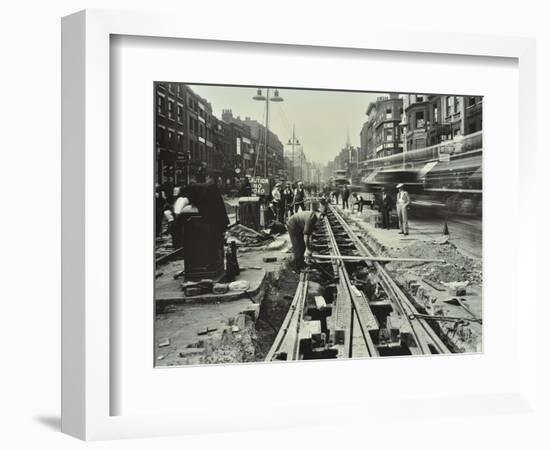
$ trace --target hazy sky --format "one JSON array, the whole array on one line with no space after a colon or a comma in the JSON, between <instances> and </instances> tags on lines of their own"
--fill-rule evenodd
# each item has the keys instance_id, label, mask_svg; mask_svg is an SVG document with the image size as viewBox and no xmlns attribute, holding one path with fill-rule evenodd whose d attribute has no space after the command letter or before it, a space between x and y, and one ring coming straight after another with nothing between
<instances>
[{"instance_id":1,"label":"hazy sky","mask_svg":"<svg viewBox=\"0 0 550 450\"><path fill-rule=\"evenodd\" d=\"M304 90L281 88L278 93L285 100L281 102L270 102L270 130L276 133L285 146L291 136L293 123L296 128L296 136L303 145L304 152L308 160L325 163L334 158L345 145L347 132L349 130L350 141L353 146L360 146L360 130L366 119L366 111L368 104L383 94L377 93L364 93L333 91ZM238 87L189 85L195 92L212 104L214 115L221 119L222 109L232 109L234 117L249 117L265 124L265 102L255 101L251 98L256 94L256 89L248 87Z\"/></svg>"}]
</instances>

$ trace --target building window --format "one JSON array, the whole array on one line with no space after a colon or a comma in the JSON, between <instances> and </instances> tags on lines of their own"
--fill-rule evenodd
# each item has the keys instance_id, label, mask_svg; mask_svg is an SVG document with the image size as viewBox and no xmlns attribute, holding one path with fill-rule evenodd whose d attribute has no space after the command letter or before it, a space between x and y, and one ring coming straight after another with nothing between
<instances>
[{"instance_id":1,"label":"building window","mask_svg":"<svg viewBox=\"0 0 550 450\"><path fill-rule=\"evenodd\" d=\"M174 106L175 106L173 101L169 100L168 105L168 117L170 120L174 120Z\"/></svg>"},{"instance_id":2,"label":"building window","mask_svg":"<svg viewBox=\"0 0 550 450\"><path fill-rule=\"evenodd\" d=\"M183 150L184 145L182 144L184 143L183 134L179 133L178 132L177 139L177 147L178 151L182 152Z\"/></svg>"},{"instance_id":3,"label":"building window","mask_svg":"<svg viewBox=\"0 0 550 450\"><path fill-rule=\"evenodd\" d=\"M177 121L182 124L183 124L184 119L183 116L183 106L178 104L177 109Z\"/></svg>"},{"instance_id":4,"label":"building window","mask_svg":"<svg viewBox=\"0 0 550 450\"><path fill-rule=\"evenodd\" d=\"M452 114L452 104L453 106L452 100L452 96L447 96L447 109L446 113L447 117L451 116Z\"/></svg>"},{"instance_id":5,"label":"building window","mask_svg":"<svg viewBox=\"0 0 550 450\"><path fill-rule=\"evenodd\" d=\"M165 97L161 95L158 95L157 98L157 113L160 115L164 116L165 113L166 103Z\"/></svg>"},{"instance_id":6,"label":"building window","mask_svg":"<svg viewBox=\"0 0 550 450\"><path fill-rule=\"evenodd\" d=\"M164 147L165 141L165 129L161 127L157 127L157 134L156 138L157 144L159 147Z\"/></svg>"},{"instance_id":7,"label":"building window","mask_svg":"<svg viewBox=\"0 0 550 450\"><path fill-rule=\"evenodd\" d=\"M173 149L173 142L174 134L172 130L169 130L168 133L168 141L167 146L171 149Z\"/></svg>"},{"instance_id":8,"label":"building window","mask_svg":"<svg viewBox=\"0 0 550 450\"><path fill-rule=\"evenodd\" d=\"M385 129L385 141L392 141L393 139L393 129Z\"/></svg>"},{"instance_id":9,"label":"building window","mask_svg":"<svg viewBox=\"0 0 550 450\"><path fill-rule=\"evenodd\" d=\"M459 112L460 108L459 102L459 98L460 97L456 96L454 98L454 112L457 113Z\"/></svg>"},{"instance_id":10,"label":"building window","mask_svg":"<svg viewBox=\"0 0 550 450\"><path fill-rule=\"evenodd\" d=\"M390 108L386 108L386 120L390 120L392 117L392 109Z\"/></svg>"},{"instance_id":11,"label":"building window","mask_svg":"<svg viewBox=\"0 0 550 450\"><path fill-rule=\"evenodd\" d=\"M435 105L433 107L433 121L434 123L438 123L439 122L438 113L438 107L439 106Z\"/></svg>"},{"instance_id":12,"label":"building window","mask_svg":"<svg viewBox=\"0 0 550 450\"><path fill-rule=\"evenodd\" d=\"M476 102L476 98L471 96L470 96L468 101L468 105L469 107L471 106L475 106Z\"/></svg>"},{"instance_id":13,"label":"building window","mask_svg":"<svg viewBox=\"0 0 550 450\"><path fill-rule=\"evenodd\" d=\"M416 100L418 102L422 102L424 101L424 97L420 95L417 95Z\"/></svg>"},{"instance_id":14,"label":"building window","mask_svg":"<svg viewBox=\"0 0 550 450\"><path fill-rule=\"evenodd\" d=\"M417 129L422 128L425 126L425 122L424 111L417 111L415 117L416 121L416 125L415 128Z\"/></svg>"},{"instance_id":15,"label":"building window","mask_svg":"<svg viewBox=\"0 0 550 450\"><path fill-rule=\"evenodd\" d=\"M175 86L171 83L168 83L168 90L169 92L174 93L175 92L174 87Z\"/></svg>"}]
</instances>

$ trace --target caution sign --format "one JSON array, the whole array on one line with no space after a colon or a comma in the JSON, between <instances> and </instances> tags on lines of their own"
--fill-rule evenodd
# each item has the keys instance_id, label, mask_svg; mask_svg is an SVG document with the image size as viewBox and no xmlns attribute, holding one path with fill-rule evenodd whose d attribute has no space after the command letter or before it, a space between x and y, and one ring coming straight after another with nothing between
<instances>
[{"instance_id":1,"label":"caution sign","mask_svg":"<svg viewBox=\"0 0 550 450\"><path fill-rule=\"evenodd\" d=\"M262 195L268 195L269 193L270 184L269 183L269 179L260 177L252 177L250 181L251 182L252 190L253 193L259 196Z\"/></svg>"}]
</instances>

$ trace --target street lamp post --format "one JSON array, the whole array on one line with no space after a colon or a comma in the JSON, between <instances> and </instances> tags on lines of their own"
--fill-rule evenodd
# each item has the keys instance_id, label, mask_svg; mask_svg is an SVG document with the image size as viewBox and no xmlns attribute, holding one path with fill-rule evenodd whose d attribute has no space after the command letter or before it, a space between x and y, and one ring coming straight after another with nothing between
<instances>
[{"instance_id":1,"label":"street lamp post","mask_svg":"<svg viewBox=\"0 0 550 450\"><path fill-rule=\"evenodd\" d=\"M268 168L267 155L268 151L269 129L269 101L278 102L282 102L283 98L279 96L278 89L275 89L274 93L270 98L270 88L266 88L266 96L263 96L261 88L257 90L257 95L253 97L254 100L259 101L265 101L266 107L266 123L265 127L264 156L264 177L267 178L268 176Z\"/></svg>"},{"instance_id":2,"label":"street lamp post","mask_svg":"<svg viewBox=\"0 0 550 450\"><path fill-rule=\"evenodd\" d=\"M290 145L292 148L292 180L294 183L295 179L295 168L294 161L295 163L294 156L294 150L295 146L300 145L300 141L296 138L295 133L295 127L293 124L293 132L292 139L289 139L287 145Z\"/></svg>"}]
</instances>

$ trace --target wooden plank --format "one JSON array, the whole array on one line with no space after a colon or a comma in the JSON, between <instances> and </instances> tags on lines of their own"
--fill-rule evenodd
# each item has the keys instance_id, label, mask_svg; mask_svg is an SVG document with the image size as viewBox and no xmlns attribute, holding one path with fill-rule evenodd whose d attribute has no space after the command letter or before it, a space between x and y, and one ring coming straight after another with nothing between
<instances>
[{"instance_id":1,"label":"wooden plank","mask_svg":"<svg viewBox=\"0 0 550 450\"><path fill-rule=\"evenodd\" d=\"M366 358L371 356L370 352L364 339L362 331L356 313L354 313L353 318L352 355L353 358Z\"/></svg>"},{"instance_id":2,"label":"wooden plank","mask_svg":"<svg viewBox=\"0 0 550 450\"><path fill-rule=\"evenodd\" d=\"M314 299L316 306L317 309L322 310L320 309L325 309L327 306L326 302L323 296L315 296Z\"/></svg>"}]
</instances>

